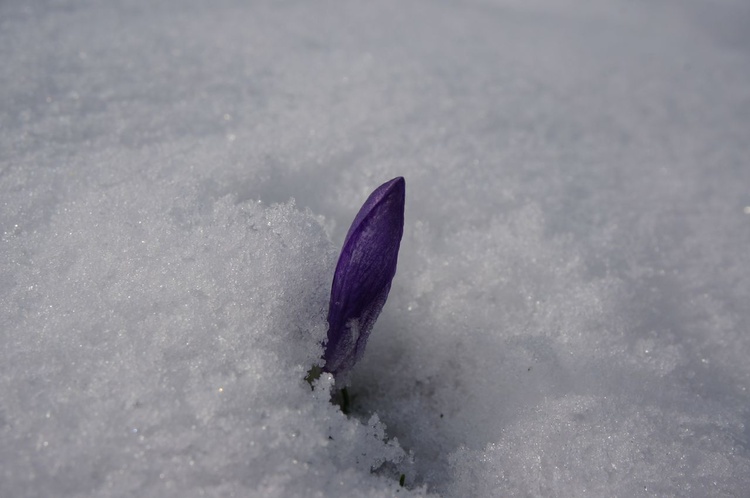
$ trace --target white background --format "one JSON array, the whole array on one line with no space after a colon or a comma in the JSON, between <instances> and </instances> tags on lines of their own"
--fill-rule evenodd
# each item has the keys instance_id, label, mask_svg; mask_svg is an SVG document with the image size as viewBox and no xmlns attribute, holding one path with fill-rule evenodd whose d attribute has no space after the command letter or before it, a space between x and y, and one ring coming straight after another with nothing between
<instances>
[{"instance_id":1,"label":"white background","mask_svg":"<svg viewBox=\"0 0 750 498\"><path fill-rule=\"evenodd\" d=\"M737 1L480 1L166 2L73 0L0 3L0 495L5 496L454 496L744 496L750 485L750 6ZM348 418L328 402L333 380L325 375L314 393L301 378L322 353L330 281L344 234L362 202L376 186L400 174L407 182L406 228L392 293L350 382L354 413Z\"/></svg>"}]
</instances>

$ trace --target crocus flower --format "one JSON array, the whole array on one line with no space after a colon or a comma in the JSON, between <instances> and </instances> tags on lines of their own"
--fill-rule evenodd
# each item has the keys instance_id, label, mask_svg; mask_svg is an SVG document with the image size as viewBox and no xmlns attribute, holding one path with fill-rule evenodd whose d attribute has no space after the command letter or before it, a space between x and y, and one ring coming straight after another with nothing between
<instances>
[{"instance_id":1,"label":"crocus flower","mask_svg":"<svg viewBox=\"0 0 750 498\"><path fill-rule=\"evenodd\" d=\"M326 363L323 369L337 376L348 372L363 355L370 332L386 301L396 269L399 247L403 232L405 192L405 179L398 176L378 187L368 198L356 216L346 236L333 278L328 317L329 328L324 357Z\"/></svg>"}]
</instances>

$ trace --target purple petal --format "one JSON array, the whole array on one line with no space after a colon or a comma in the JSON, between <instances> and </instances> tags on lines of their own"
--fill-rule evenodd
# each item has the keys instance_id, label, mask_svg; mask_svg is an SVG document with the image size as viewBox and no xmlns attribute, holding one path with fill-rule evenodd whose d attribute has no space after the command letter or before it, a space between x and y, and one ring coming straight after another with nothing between
<instances>
[{"instance_id":1,"label":"purple petal","mask_svg":"<svg viewBox=\"0 0 750 498\"><path fill-rule=\"evenodd\" d=\"M405 180L400 176L377 188L368 198L356 216L347 234L334 275L328 317L329 329L324 358L326 362L324 370L335 375L348 372L362 356L371 330L386 301L396 269L399 247L403 232L405 191Z\"/></svg>"}]
</instances>

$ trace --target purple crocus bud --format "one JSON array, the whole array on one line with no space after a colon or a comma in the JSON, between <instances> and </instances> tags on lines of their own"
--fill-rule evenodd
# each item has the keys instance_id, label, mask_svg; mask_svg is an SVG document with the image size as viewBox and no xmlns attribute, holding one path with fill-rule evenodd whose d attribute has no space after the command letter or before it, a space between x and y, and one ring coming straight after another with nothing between
<instances>
[{"instance_id":1,"label":"purple crocus bud","mask_svg":"<svg viewBox=\"0 0 750 498\"><path fill-rule=\"evenodd\" d=\"M324 357L326 363L323 370L337 375L347 373L363 355L369 334L386 301L396 269L399 247L403 232L405 192L405 181L403 177L397 177L378 187L368 198L356 216L346 236L333 278L328 317L329 328Z\"/></svg>"}]
</instances>

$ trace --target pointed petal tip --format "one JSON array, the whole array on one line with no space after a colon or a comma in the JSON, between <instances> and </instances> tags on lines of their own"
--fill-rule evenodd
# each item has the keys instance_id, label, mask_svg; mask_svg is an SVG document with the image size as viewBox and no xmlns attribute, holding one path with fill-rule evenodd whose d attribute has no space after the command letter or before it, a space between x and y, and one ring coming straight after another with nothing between
<instances>
[{"instance_id":1,"label":"pointed petal tip","mask_svg":"<svg viewBox=\"0 0 750 498\"><path fill-rule=\"evenodd\" d=\"M365 203L367 206L368 201L381 199L392 194L397 194L405 192L405 180L403 177L399 176L388 181L382 184L374 190L368 199Z\"/></svg>"},{"instance_id":2,"label":"pointed petal tip","mask_svg":"<svg viewBox=\"0 0 750 498\"><path fill-rule=\"evenodd\" d=\"M403 176L398 176L387 182L383 186L390 190L394 190L398 189L405 190L405 180Z\"/></svg>"},{"instance_id":3,"label":"pointed petal tip","mask_svg":"<svg viewBox=\"0 0 750 498\"><path fill-rule=\"evenodd\" d=\"M405 178L400 176L381 184L370 196L365 203L363 207L370 209L375 205L387 198L391 198L395 197L400 198L403 204L405 197Z\"/></svg>"}]
</instances>

